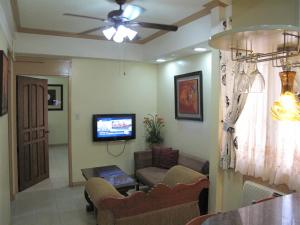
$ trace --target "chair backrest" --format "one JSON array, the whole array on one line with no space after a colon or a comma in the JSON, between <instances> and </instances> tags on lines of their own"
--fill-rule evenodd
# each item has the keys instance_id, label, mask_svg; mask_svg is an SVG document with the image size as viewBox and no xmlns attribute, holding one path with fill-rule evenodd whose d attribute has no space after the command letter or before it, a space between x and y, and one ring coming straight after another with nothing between
<instances>
[{"instance_id":1,"label":"chair backrest","mask_svg":"<svg viewBox=\"0 0 300 225\"><path fill-rule=\"evenodd\" d=\"M180 152L178 160L178 164L192 169L196 171L205 175L208 175L209 173L209 161L205 160L193 155L190 155L186 153Z\"/></svg>"},{"instance_id":2,"label":"chair backrest","mask_svg":"<svg viewBox=\"0 0 300 225\"><path fill-rule=\"evenodd\" d=\"M216 215L218 213L214 213L212 214L208 214L199 216L193 219L186 224L187 225L200 225L207 219L212 216Z\"/></svg>"},{"instance_id":3,"label":"chair backrest","mask_svg":"<svg viewBox=\"0 0 300 225\"><path fill-rule=\"evenodd\" d=\"M248 181L245 181L243 188L241 206L243 207L249 205L250 205L258 200L268 198L271 196L275 195L273 194L275 193L279 195L284 195L284 193L278 191L252 181L246 180Z\"/></svg>"}]
</instances>

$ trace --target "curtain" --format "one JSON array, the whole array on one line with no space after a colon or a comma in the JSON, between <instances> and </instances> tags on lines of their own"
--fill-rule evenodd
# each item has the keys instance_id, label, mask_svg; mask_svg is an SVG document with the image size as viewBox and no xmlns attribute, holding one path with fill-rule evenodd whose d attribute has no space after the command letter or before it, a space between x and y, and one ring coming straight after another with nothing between
<instances>
[{"instance_id":1,"label":"curtain","mask_svg":"<svg viewBox=\"0 0 300 225\"><path fill-rule=\"evenodd\" d=\"M264 76L266 86L264 93L234 94L234 80L235 75L240 69L240 64L231 61L230 54L222 52L221 63L222 88L221 93L223 101L222 105L223 109L223 128L220 167L224 169L232 168L244 175L248 175L261 178L271 184L287 184L290 189L296 190L300 191L300 122L274 121L271 116L271 107L273 103L280 95L281 89L281 85L279 77L280 68L273 68L270 62L258 63L258 69ZM252 71L253 68L247 66L247 73ZM297 78L300 79L300 71L297 71Z\"/></svg>"},{"instance_id":2,"label":"curtain","mask_svg":"<svg viewBox=\"0 0 300 225\"><path fill-rule=\"evenodd\" d=\"M222 89L221 91L223 99L223 123L222 146L220 162L220 167L223 169L235 168L236 156L236 150L238 147L237 142L237 138L235 134L235 125L240 116L246 102L248 94L246 93L240 93L233 91L238 89L237 86L237 75L239 75L241 71L241 64L232 62L229 54L221 51L221 71Z\"/></svg>"}]
</instances>

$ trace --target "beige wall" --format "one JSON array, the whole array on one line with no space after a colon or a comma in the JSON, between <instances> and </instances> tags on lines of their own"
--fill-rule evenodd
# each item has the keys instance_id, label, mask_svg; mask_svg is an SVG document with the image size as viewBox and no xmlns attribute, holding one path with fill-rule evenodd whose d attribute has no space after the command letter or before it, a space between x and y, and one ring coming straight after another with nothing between
<instances>
[{"instance_id":1,"label":"beige wall","mask_svg":"<svg viewBox=\"0 0 300 225\"><path fill-rule=\"evenodd\" d=\"M232 24L233 28L244 27L256 25L291 25L298 26L299 22L299 0L237 0L232 0L232 14L233 22Z\"/></svg>"},{"instance_id":2,"label":"beige wall","mask_svg":"<svg viewBox=\"0 0 300 225\"><path fill-rule=\"evenodd\" d=\"M181 151L200 157L204 159L210 160L210 180L211 184L210 191L210 208L213 212L217 207L218 203L216 198L217 194L217 185L220 185L217 181L218 175L217 158L218 160L218 105L219 101L218 74L218 53L211 53L209 52L180 59L160 65L158 69L158 113L166 120L166 126L164 131L165 145L170 146ZM174 91L174 75L177 75L197 71L201 69L203 76L203 97L204 121L200 122L180 120L175 120ZM216 61L212 65L212 56Z\"/></svg>"},{"instance_id":3,"label":"beige wall","mask_svg":"<svg viewBox=\"0 0 300 225\"><path fill-rule=\"evenodd\" d=\"M9 162L9 157L8 134L8 116L7 114L1 117L0 118L0 224L10 224L10 193ZM8 47L7 43L4 37L4 36L3 32L0 27L0 49L5 51L6 53Z\"/></svg>"},{"instance_id":4,"label":"beige wall","mask_svg":"<svg viewBox=\"0 0 300 225\"><path fill-rule=\"evenodd\" d=\"M145 149L143 118L147 113L155 113L157 110L156 102L157 98L157 69L156 65L141 63L106 60L77 59L72 60L72 98L71 96L72 104L72 134L72 164L73 182L84 181L80 169L94 166L117 165L132 175L133 169L133 152ZM124 154L116 158L108 154L106 148L106 143L98 143L92 142L92 114L97 114L110 113L136 113L137 138L127 143ZM123 142L109 143L109 150L115 154L119 153L123 147Z\"/></svg>"},{"instance_id":5,"label":"beige wall","mask_svg":"<svg viewBox=\"0 0 300 225\"><path fill-rule=\"evenodd\" d=\"M58 77L47 77L48 81L48 84L59 84L63 85L63 110L61 111L48 111L48 128L50 132L49 135L49 144L51 145L66 144L68 143L68 78Z\"/></svg>"},{"instance_id":6,"label":"beige wall","mask_svg":"<svg viewBox=\"0 0 300 225\"><path fill-rule=\"evenodd\" d=\"M210 100L211 78L211 53L205 53L203 54L189 57L167 63L161 64L158 69L158 113L166 120L166 126L164 130L165 144L189 153L197 155L200 157L208 160L210 152L210 134L209 132L211 124L210 117ZM202 69L203 89L203 104L204 120L203 122L183 120L175 120L174 91L174 75L177 75L197 71Z\"/></svg>"},{"instance_id":7,"label":"beige wall","mask_svg":"<svg viewBox=\"0 0 300 225\"><path fill-rule=\"evenodd\" d=\"M223 199L223 203L222 207L224 211L227 211L236 209L240 207L241 207L242 188L243 186L243 177L241 174L237 173L232 170L230 170L223 173L223 194L222 192Z\"/></svg>"}]
</instances>

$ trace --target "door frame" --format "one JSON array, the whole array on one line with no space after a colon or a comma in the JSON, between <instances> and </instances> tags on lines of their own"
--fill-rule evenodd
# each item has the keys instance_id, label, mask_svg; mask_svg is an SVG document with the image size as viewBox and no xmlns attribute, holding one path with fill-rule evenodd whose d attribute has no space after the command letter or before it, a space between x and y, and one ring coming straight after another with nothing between
<instances>
[{"instance_id":1,"label":"door frame","mask_svg":"<svg viewBox=\"0 0 300 225\"><path fill-rule=\"evenodd\" d=\"M15 195L19 192L18 187L18 175L17 152L17 120L16 122L17 114L17 76L51 76L60 77L68 79L68 97L67 101L68 107L68 127L68 164L69 186L73 186L72 171L72 149L71 108L72 107L71 100L71 93L72 95L71 86L72 81L71 74L71 68L72 64L71 59L67 58L62 58L58 57L54 58L48 58L40 56L17 56L14 61L13 66L13 71L11 79L9 81L9 87L11 87L9 110L9 115L11 115L9 119L9 135L10 165L11 183L10 188L11 196L11 200L15 200Z\"/></svg>"}]
</instances>

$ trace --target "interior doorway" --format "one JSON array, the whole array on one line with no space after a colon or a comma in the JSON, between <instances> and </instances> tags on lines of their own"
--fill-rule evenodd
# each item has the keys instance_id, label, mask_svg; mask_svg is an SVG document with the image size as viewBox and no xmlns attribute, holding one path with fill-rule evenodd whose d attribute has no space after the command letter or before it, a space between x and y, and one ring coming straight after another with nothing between
<instances>
[{"instance_id":1,"label":"interior doorway","mask_svg":"<svg viewBox=\"0 0 300 225\"><path fill-rule=\"evenodd\" d=\"M47 162L46 166L48 166L48 176L26 187L28 191L32 190L49 189L65 187L69 185L69 168L68 161L69 163L68 146L68 115L69 111L68 107L69 95L69 81L68 77L58 76L40 76L28 75L26 76L22 76L23 79L45 81L47 86L47 92L43 93L43 98L46 102L45 115L47 128L45 132L45 139L47 139L46 147L43 149L47 149L47 152L45 156ZM22 163L20 160L19 153L20 144L18 140L18 149L19 191L25 190L21 185L21 179L23 179L23 175L20 170ZM30 156L34 162L26 166L32 167L39 159L34 156ZM18 115L23 112L19 112L19 98L17 104L17 111ZM30 153L34 152L34 148L30 148ZM19 84L17 87L17 92L19 92ZM19 127L20 120L17 121ZM18 76L17 82L21 76ZM30 104L30 102L26 102Z\"/></svg>"}]
</instances>

